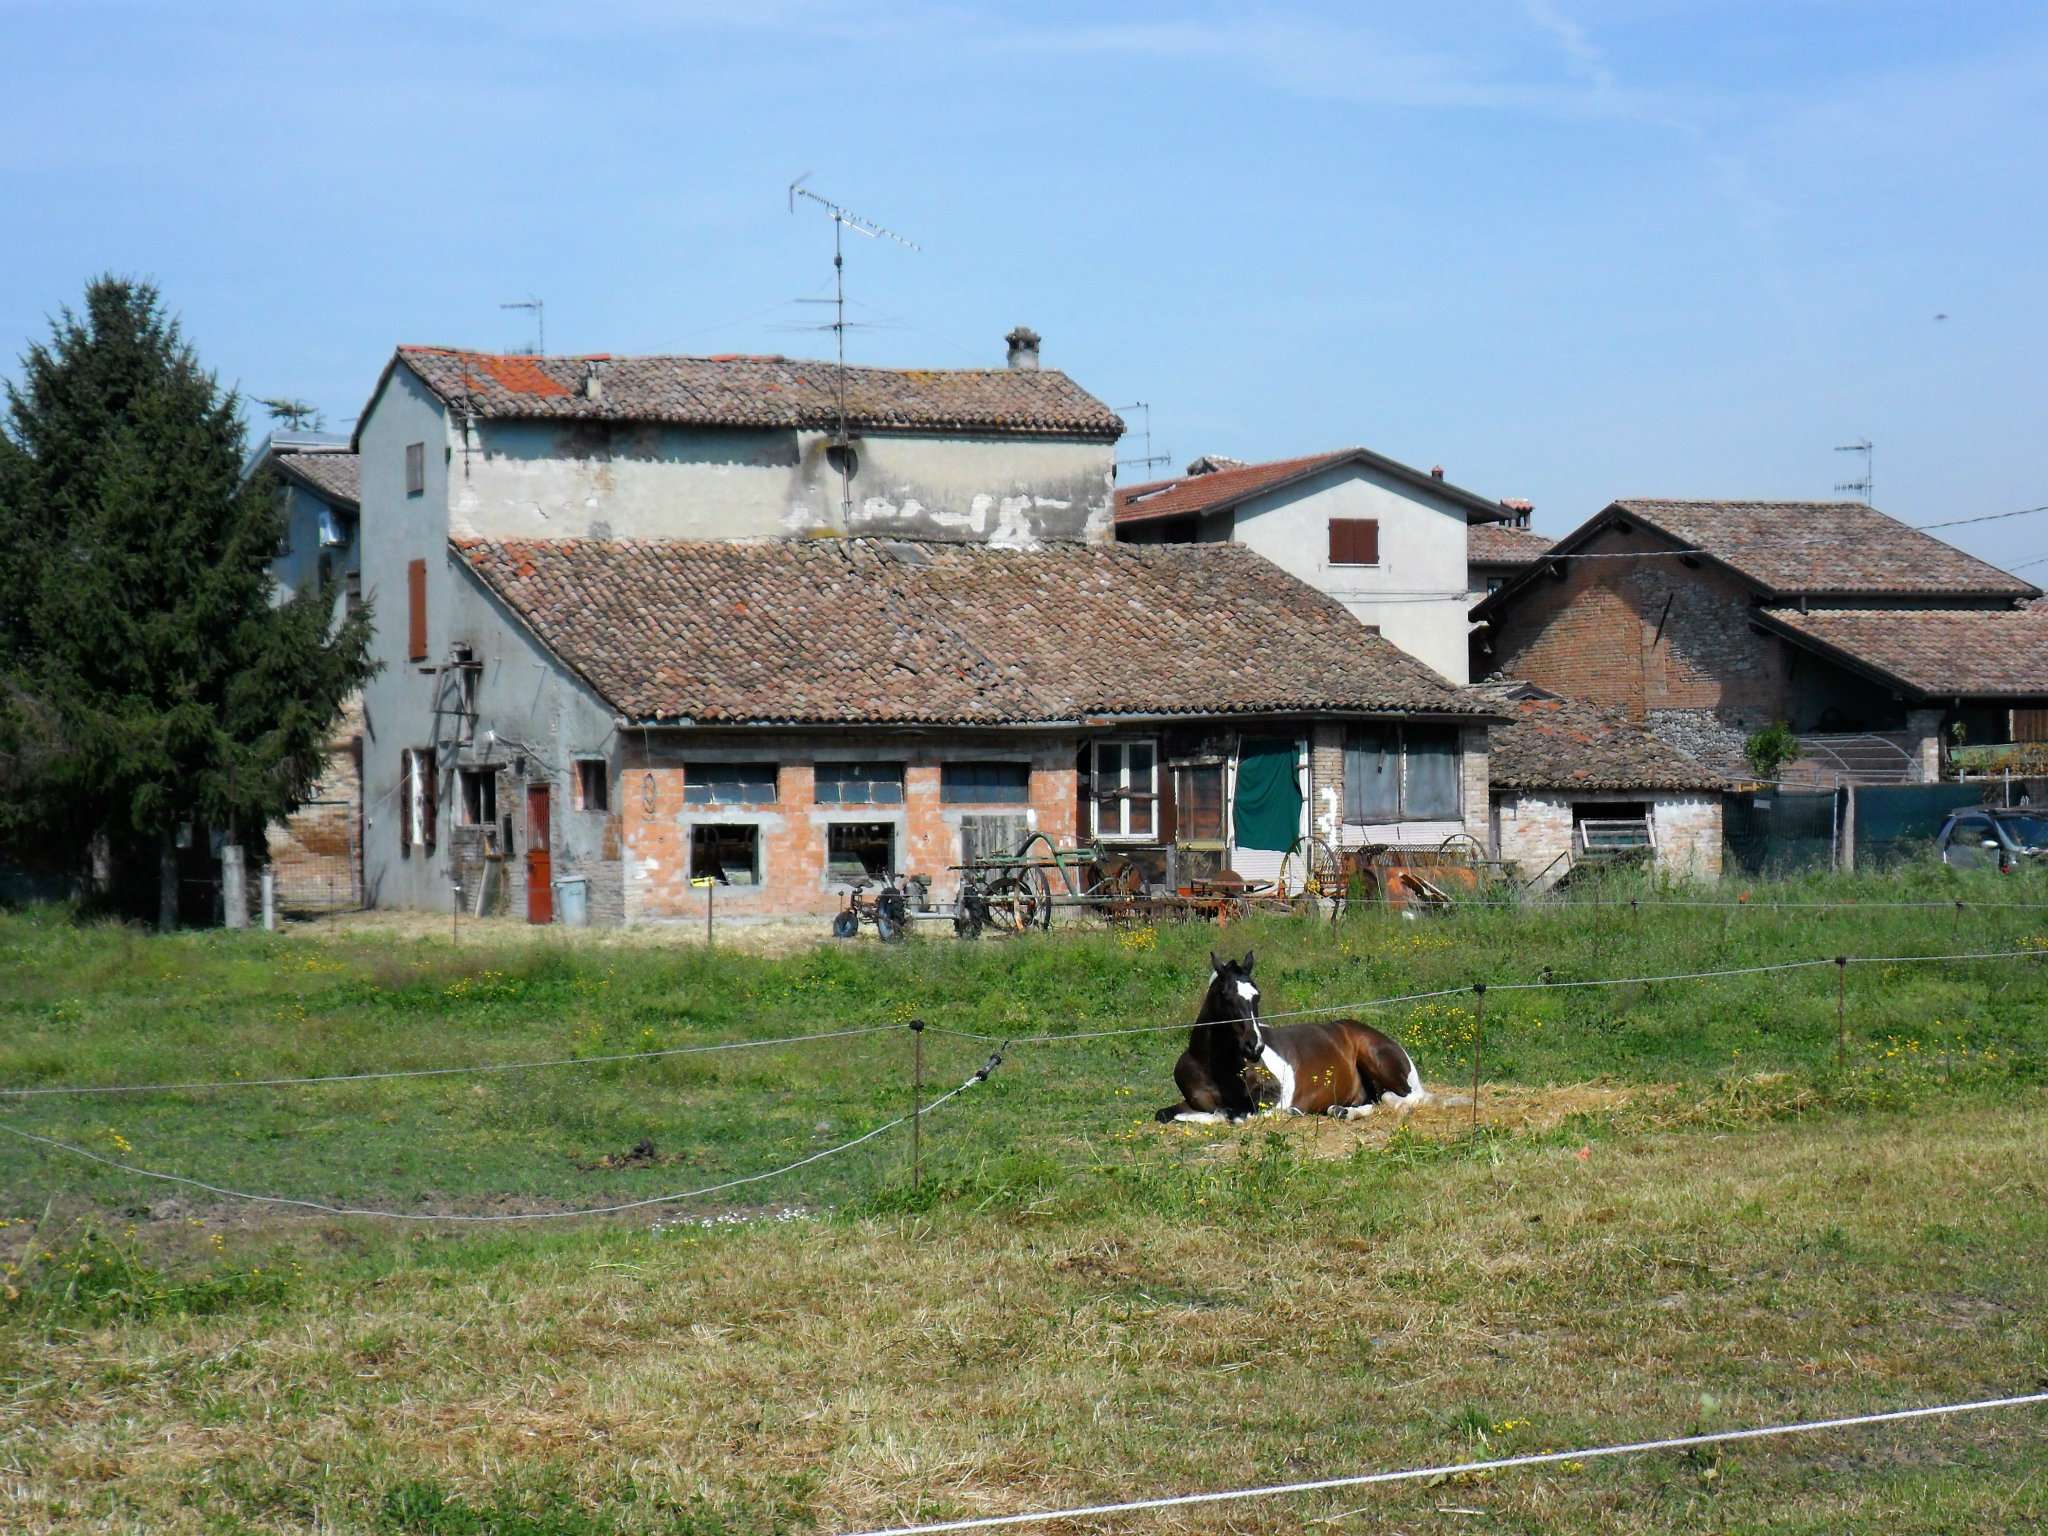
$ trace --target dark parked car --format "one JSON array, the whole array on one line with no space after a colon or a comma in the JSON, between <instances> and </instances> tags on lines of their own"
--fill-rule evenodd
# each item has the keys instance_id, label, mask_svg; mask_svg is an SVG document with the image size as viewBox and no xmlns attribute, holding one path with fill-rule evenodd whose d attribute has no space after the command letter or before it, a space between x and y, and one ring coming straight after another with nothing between
<instances>
[{"instance_id":1,"label":"dark parked car","mask_svg":"<svg viewBox=\"0 0 2048 1536\"><path fill-rule=\"evenodd\" d=\"M1936 838L1943 863L1956 868L1996 869L2007 874L2028 864L2046 867L2043 851L2048 851L2048 817L2031 810L1988 808L1963 809L1952 813Z\"/></svg>"}]
</instances>

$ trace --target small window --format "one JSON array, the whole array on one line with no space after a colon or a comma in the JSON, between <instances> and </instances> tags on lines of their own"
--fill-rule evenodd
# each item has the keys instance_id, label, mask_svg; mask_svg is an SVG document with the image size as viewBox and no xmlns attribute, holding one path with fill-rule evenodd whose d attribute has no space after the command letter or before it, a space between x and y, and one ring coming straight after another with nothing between
<instances>
[{"instance_id":1,"label":"small window","mask_svg":"<svg viewBox=\"0 0 2048 1536\"><path fill-rule=\"evenodd\" d=\"M1378 539L1378 523L1376 519L1333 518L1329 520L1329 564L1333 566L1344 565L1377 565L1379 560Z\"/></svg>"},{"instance_id":2,"label":"small window","mask_svg":"<svg viewBox=\"0 0 2048 1536\"><path fill-rule=\"evenodd\" d=\"M815 802L821 805L898 804L903 802L903 765L899 763L821 763L815 766Z\"/></svg>"},{"instance_id":3,"label":"small window","mask_svg":"<svg viewBox=\"0 0 2048 1536\"><path fill-rule=\"evenodd\" d=\"M685 765L684 799L686 804L774 804L778 798L778 769L775 763L712 763L692 762Z\"/></svg>"},{"instance_id":4,"label":"small window","mask_svg":"<svg viewBox=\"0 0 2048 1536\"><path fill-rule=\"evenodd\" d=\"M1099 838L1146 841L1156 836L1157 756L1153 741L1111 741L1093 742L1091 796L1095 809L1095 833Z\"/></svg>"},{"instance_id":5,"label":"small window","mask_svg":"<svg viewBox=\"0 0 2048 1536\"><path fill-rule=\"evenodd\" d=\"M1225 832L1224 769L1220 763L1185 765L1175 769L1175 812L1177 841L1185 843L1224 842Z\"/></svg>"},{"instance_id":6,"label":"small window","mask_svg":"<svg viewBox=\"0 0 2048 1536\"><path fill-rule=\"evenodd\" d=\"M864 876L879 879L893 873L895 868L895 829L890 823L835 823L828 826L827 879L837 881L856 880Z\"/></svg>"},{"instance_id":7,"label":"small window","mask_svg":"<svg viewBox=\"0 0 2048 1536\"><path fill-rule=\"evenodd\" d=\"M493 827L497 821L496 770L489 768L464 768L459 771L460 811L462 825Z\"/></svg>"},{"instance_id":8,"label":"small window","mask_svg":"<svg viewBox=\"0 0 2048 1536\"><path fill-rule=\"evenodd\" d=\"M943 803L968 804L1025 804L1029 802L1030 767L1029 763L991 760L942 764L941 770L941 799Z\"/></svg>"},{"instance_id":9,"label":"small window","mask_svg":"<svg viewBox=\"0 0 2048 1536\"><path fill-rule=\"evenodd\" d=\"M405 451L406 495L423 495L425 488L425 443L415 442L407 445Z\"/></svg>"},{"instance_id":10,"label":"small window","mask_svg":"<svg viewBox=\"0 0 2048 1536\"><path fill-rule=\"evenodd\" d=\"M609 788L608 765L604 759L580 759L575 763L578 805L583 811L609 811Z\"/></svg>"},{"instance_id":11,"label":"small window","mask_svg":"<svg viewBox=\"0 0 2048 1536\"><path fill-rule=\"evenodd\" d=\"M724 885L753 887L760 884L759 828L751 825L702 824L691 828L690 871L692 878L711 878Z\"/></svg>"},{"instance_id":12,"label":"small window","mask_svg":"<svg viewBox=\"0 0 2048 1536\"><path fill-rule=\"evenodd\" d=\"M1460 814L1462 753L1457 728L1420 725L1405 726L1390 724L1357 727L1347 734L1344 759L1345 821L1355 824L1377 824L1421 820L1457 820Z\"/></svg>"},{"instance_id":13,"label":"small window","mask_svg":"<svg viewBox=\"0 0 2048 1536\"><path fill-rule=\"evenodd\" d=\"M361 576L359 571L349 571L344 578L344 607L346 615L353 615L361 609L363 601L362 596Z\"/></svg>"}]
</instances>

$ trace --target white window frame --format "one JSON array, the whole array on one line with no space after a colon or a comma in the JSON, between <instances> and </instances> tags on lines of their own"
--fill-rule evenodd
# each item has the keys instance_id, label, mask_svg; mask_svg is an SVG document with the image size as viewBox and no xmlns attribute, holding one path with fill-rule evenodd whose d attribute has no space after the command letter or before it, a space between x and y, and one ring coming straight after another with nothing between
<instances>
[{"instance_id":1,"label":"white window frame","mask_svg":"<svg viewBox=\"0 0 2048 1536\"><path fill-rule=\"evenodd\" d=\"M1146 737L1099 738L1090 743L1090 792L1094 837L1101 842L1153 843L1159 840L1159 791L1160 753L1157 739ZM1130 829L1131 793L1149 796L1152 809L1150 830L1133 833ZM1132 747L1148 747L1151 755L1151 771L1143 787L1131 783L1130 760ZM1115 773L1111 787L1118 797L1112 802L1103 797L1102 787L1109 782L1104 773L1104 754L1114 753ZM1114 826L1105 825L1105 809L1113 805Z\"/></svg>"}]
</instances>

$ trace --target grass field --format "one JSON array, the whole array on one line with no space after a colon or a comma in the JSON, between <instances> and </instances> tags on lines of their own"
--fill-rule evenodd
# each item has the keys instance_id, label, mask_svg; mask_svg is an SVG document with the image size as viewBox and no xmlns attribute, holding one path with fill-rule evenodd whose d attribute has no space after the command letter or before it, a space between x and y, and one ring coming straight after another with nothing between
<instances>
[{"instance_id":1,"label":"grass field","mask_svg":"<svg viewBox=\"0 0 2048 1536\"><path fill-rule=\"evenodd\" d=\"M1354 1125L1268 1120L1243 1130L1154 1126L1181 1040L1164 1033L1014 1046L998 1073L927 1120L920 1189L902 1130L773 1181L602 1222L404 1227L251 1207L0 1138L0 1529L806 1532L1332 1474L2030 1390L2047 1378L2048 970L2011 959L1848 968L1846 1066L1839 1066L1834 966L1717 980L1487 994L1478 1134L1462 1102ZM1471 985L1729 969L1798 959L2048 948L2048 911L2005 906L2033 888L1928 872L1753 890L1749 907L1602 906L1192 928L750 954L663 945L207 934L161 939L42 912L0 917L0 1086L252 1078L602 1055L926 1019L929 1094L961 1082L998 1038L1172 1022L1192 1016L1210 948L1255 948L1269 1012ZM0 1123L228 1187L420 1213L511 1214L646 1198L782 1165L882 1124L909 1106L910 1035L899 1029L824 1043L472 1076L0 1102ZM1154 1515L1115 1523L1133 1530L1444 1530L2010 1530L2048 1517L2048 1413L2027 1409L1977 1420ZM1376 1012L1442 1093L1467 1094L1479 1012L1469 992ZM1769 908L1771 900L1966 901L1953 908Z\"/></svg>"}]
</instances>

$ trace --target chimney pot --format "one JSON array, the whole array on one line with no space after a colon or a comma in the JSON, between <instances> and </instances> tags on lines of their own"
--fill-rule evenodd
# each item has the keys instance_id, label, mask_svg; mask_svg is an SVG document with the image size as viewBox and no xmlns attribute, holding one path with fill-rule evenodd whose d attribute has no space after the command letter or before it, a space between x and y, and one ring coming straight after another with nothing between
<instances>
[{"instance_id":1,"label":"chimney pot","mask_svg":"<svg viewBox=\"0 0 2048 1536\"><path fill-rule=\"evenodd\" d=\"M1440 480L1444 478L1445 471L1441 465L1433 465L1430 471L1432 477Z\"/></svg>"},{"instance_id":2,"label":"chimney pot","mask_svg":"<svg viewBox=\"0 0 2048 1536\"><path fill-rule=\"evenodd\" d=\"M585 360L581 393L585 399L599 402L602 398L602 383L600 363L595 360Z\"/></svg>"},{"instance_id":3,"label":"chimney pot","mask_svg":"<svg viewBox=\"0 0 2048 1536\"><path fill-rule=\"evenodd\" d=\"M1007 356L1007 365L1011 370L1036 371L1039 367L1039 348L1041 339L1038 333L1026 326L1019 325L1011 330L1005 338L1008 347Z\"/></svg>"}]
</instances>

